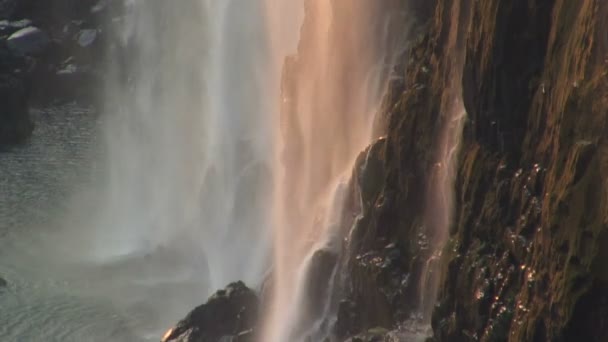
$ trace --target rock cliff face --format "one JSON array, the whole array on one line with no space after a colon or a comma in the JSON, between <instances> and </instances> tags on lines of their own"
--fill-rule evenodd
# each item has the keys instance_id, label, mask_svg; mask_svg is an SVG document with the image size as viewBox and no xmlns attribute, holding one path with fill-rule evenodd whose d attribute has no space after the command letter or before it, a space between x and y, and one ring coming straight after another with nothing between
<instances>
[{"instance_id":1,"label":"rock cliff face","mask_svg":"<svg viewBox=\"0 0 608 342\"><path fill-rule=\"evenodd\" d=\"M605 180L608 164L608 121L607 37L604 24L608 16L608 4L604 1L535 1L517 4L491 0L470 3L472 20L466 42L466 61L463 73L463 95L468 117L463 136L463 146L456 183L456 208L449 247L450 260L434 321L437 341L545 341L604 340L608 327L604 324L608 289L604 259L608 218L608 188Z\"/></svg>"},{"instance_id":2,"label":"rock cliff face","mask_svg":"<svg viewBox=\"0 0 608 342\"><path fill-rule=\"evenodd\" d=\"M586 340L600 340L605 334L604 316L608 291L606 268L602 263L607 233L608 189L604 180L608 158L605 138L608 134L608 38L601 24L608 18L608 4L601 1L535 1L521 4L498 1L437 1L423 35L414 43L386 93L383 115L388 134L363 153L355 169L352 203L362 203L364 208L350 208L359 213L344 263L345 283L338 315L337 336L342 339L378 326L392 330L416 313L424 321L428 311L429 279L440 281L439 304L433 312L433 331L437 341L567 341L582 337ZM454 211L450 221L449 240L441 255L442 264L429 275L437 232L428 209L436 199L432 189L442 131L449 125L450 113L461 99L467 114L456 164Z\"/></svg>"},{"instance_id":3,"label":"rock cliff face","mask_svg":"<svg viewBox=\"0 0 608 342\"><path fill-rule=\"evenodd\" d=\"M448 165L441 165L441 146L452 129L456 111L460 108L459 83L464 54L460 51L468 23L468 8L457 2L445 2L438 1L430 17L418 17L425 25L422 33L412 42L408 54L403 57L404 63L395 70L396 76L389 85L381 114L386 126L386 138L377 140L355 165L354 203L363 203L363 207L354 227L346 252L344 300L338 312L337 336L341 338L379 326L388 329L408 330L411 324L422 326L427 324L433 304L434 292L441 270L438 249L441 239L441 229L446 226L430 208L438 198L434 185L437 181L438 169Z\"/></svg>"},{"instance_id":4,"label":"rock cliff face","mask_svg":"<svg viewBox=\"0 0 608 342\"><path fill-rule=\"evenodd\" d=\"M608 2L601 0L535 0L529 1L473 0L386 1L387 6L412 6L420 20L420 33L413 41L391 78L379 118L379 132L386 133L361 154L354 168L345 215L356 215L352 227L339 262L342 278L336 291L337 319L333 332L337 341L397 341L406 339L407 322L427 323L432 313L433 341L602 341L608 333L608 269L604 262L608 248L608 185L604 177L608 172L608 37L604 23L608 20ZM437 221L429 209L438 201L435 183L440 163L441 146L445 132L453 132L461 143L455 158L454 201L448 224ZM464 127L454 124L454 111L465 110ZM438 250L441 233L449 236L444 248ZM314 19L308 16L303 27L304 35ZM293 72L293 61L288 61L286 72Z\"/></svg>"}]
</instances>

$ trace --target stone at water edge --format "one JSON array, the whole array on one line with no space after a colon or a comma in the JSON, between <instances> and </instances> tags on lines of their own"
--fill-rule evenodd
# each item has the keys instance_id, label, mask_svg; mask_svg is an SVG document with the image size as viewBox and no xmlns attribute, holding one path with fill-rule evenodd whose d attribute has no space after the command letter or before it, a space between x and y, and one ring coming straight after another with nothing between
<instances>
[{"instance_id":1,"label":"stone at water edge","mask_svg":"<svg viewBox=\"0 0 608 342\"><path fill-rule=\"evenodd\" d=\"M8 286L8 283L4 278L0 277L0 289L5 288Z\"/></svg>"},{"instance_id":2,"label":"stone at water edge","mask_svg":"<svg viewBox=\"0 0 608 342\"><path fill-rule=\"evenodd\" d=\"M215 342L225 339L232 341L246 342L252 341L257 321L259 309L259 300L255 292L248 287L241 281L227 285L226 289L217 291L206 303L196 308L174 327L167 332L161 342Z\"/></svg>"},{"instance_id":3,"label":"stone at water edge","mask_svg":"<svg viewBox=\"0 0 608 342\"><path fill-rule=\"evenodd\" d=\"M80 47L88 47L93 44L96 40L97 39L98 31L95 29L84 29L79 32L77 38L77 42Z\"/></svg>"},{"instance_id":4,"label":"stone at water edge","mask_svg":"<svg viewBox=\"0 0 608 342\"><path fill-rule=\"evenodd\" d=\"M16 21L0 20L0 34L3 35L9 35L14 33L17 31L30 26L32 25L32 21L28 19L23 19Z\"/></svg>"},{"instance_id":5,"label":"stone at water edge","mask_svg":"<svg viewBox=\"0 0 608 342\"><path fill-rule=\"evenodd\" d=\"M7 45L12 52L17 55L24 55L37 54L42 52L51 44L51 40L47 33L34 26L30 26L13 33L7 40Z\"/></svg>"},{"instance_id":6,"label":"stone at water edge","mask_svg":"<svg viewBox=\"0 0 608 342\"><path fill-rule=\"evenodd\" d=\"M100 0L91 8L90 12L94 14L99 13L105 10L109 5L108 0Z\"/></svg>"},{"instance_id":7,"label":"stone at water edge","mask_svg":"<svg viewBox=\"0 0 608 342\"><path fill-rule=\"evenodd\" d=\"M306 311L311 315L310 319L314 320L322 314L332 290L331 285L331 279L339 257L337 253L327 248L322 248L314 252L310 263L310 267L306 284L306 292L305 305L308 306Z\"/></svg>"}]
</instances>

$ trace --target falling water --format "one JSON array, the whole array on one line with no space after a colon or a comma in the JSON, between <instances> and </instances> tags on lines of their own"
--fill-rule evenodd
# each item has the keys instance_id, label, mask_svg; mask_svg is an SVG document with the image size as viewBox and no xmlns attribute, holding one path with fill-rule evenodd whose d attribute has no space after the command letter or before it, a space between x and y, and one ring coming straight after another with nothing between
<instances>
[{"instance_id":1,"label":"falling water","mask_svg":"<svg viewBox=\"0 0 608 342\"><path fill-rule=\"evenodd\" d=\"M305 304L309 293L308 280L319 249L338 254L339 228L346 187L356 157L374 137L374 116L396 57L388 53L400 40L393 37L383 14L403 15L384 8L389 2L373 1L285 0L125 0L125 14L110 18L113 28L102 119L103 146L94 181L87 194L77 194L58 246L67 246L87 268L79 266L68 280L85 278L81 289L69 289L74 293L89 295L90 288L121 306L135 297L141 304L161 303L154 308L163 319L150 324L160 329L192 308L192 298L202 298L231 281L242 280L256 288L272 267L273 299L263 336L265 342L298 342L310 334L327 308L308 308ZM193 281L193 292L183 292L180 284ZM304 11L307 19L294 56ZM331 268L325 279L332 279L336 271ZM181 303L170 310L167 303Z\"/></svg>"},{"instance_id":2,"label":"falling water","mask_svg":"<svg viewBox=\"0 0 608 342\"><path fill-rule=\"evenodd\" d=\"M22 281L13 280L19 294L9 314L3 316L2 335L24 336L25 340L62 341L112 340L125 341L158 340L162 330L179 319L213 291L235 280L245 280L252 288L260 284L271 263L272 228L271 219L275 153L274 125L280 90L281 49L294 51L302 8L297 6L276 8L284 17L270 16L266 0L124 0L124 13L111 13L104 37L108 37L106 80L99 130L91 175L83 189L79 187L55 230L47 223L34 234L37 238L20 238L23 245L34 239L27 252L35 253L38 264L29 262L33 257L18 259L19 275L37 274ZM9 254L26 255L25 248L11 247ZM270 30L275 23L281 24L281 35ZM74 131L86 131L87 127L76 127ZM41 155L55 152L49 147ZM80 139L72 143L80 147Z\"/></svg>"},{"instance_id":3,"label":"falling water","mask_svg":"<svg viewBox=\"0 0 608 342\"><path fill-rule=\"evenodd\" d=\"M364 1L340 1L310 0L295 3L276 0L238 1L189 0L177 3L163 0L128 1L128 16L119 27L120 43L112 51L114 66L110 68L105 125L107 172L102 179L103 189L95 221L97 228L92 249L96 258L113 260L138 255L176 255L181 266L190 265L206 279L209 292L239 278L254 287L260 284L268 268L273 268L274 289L272 307L268 315L264 341L296 341L304 337L296 332L311 330L311 313L298 309L308 290L304 286L315 250L335 246L345 188L354 160L372 138L375 113L395 58L387 58L388 46L395 43L384 20L377 20L384 6ZM297 48L294 54L303 12L307 13ZM270 259L269 252L274 251L274 263ZM166 272L165 264L157 271Z\"/></svg>"},{"instance_id":4,"label":"falling water","mask_svg":"<svg viewBox=\"0 0 608 342\"><path fill-rule=\"evenodd\" d=\"M175 321L192 308L192 300L201 299L232 281L243 280L253 287L259 286L271 265L272 236L271 217L275 156L274 125L280 91L281 56L294 51L301 7L282 5L279 9L284 17L271 16L266 0L179 0L130 0L125 2L125 13L112 18L113 36L109 50L102 133L105 139L96 183L90 196L80 196L68 220L73 229L68 240L82 241L76 257L112 270L112 277L123 274L130 279L121 279L121 291L109 290L106 295L121 303L125 303L126 283L135 283L132 289L144 294L146 288L158 289L163 295L141 300L162 316L159 329ZM282 24L281 34L271 32L272 23ZM185 283L194 283L186 293L182 288Z\"/></svg>"},{"instance_id":5,"label":"falling water","mask_svg":"<svg viewBox=\"0 0 608 342\"><path fill-rule=\"evenodd\" d=\"M444 58L447 82L440 103L440 119L441 125L435 157L435 163L431 171L428 184L427 197L424 219L426 230L425 234L430 238L430 246L432 253L427 260L420 281L419 308L422 320L426 324L430 324L432 312L435 305L441 280L444 248L449 238L449 229L453 214L454 181L456 177L458 155L466 113L462 99L462 72L465 60L464 45L465 32L468 28L469 8L466 1L462 2L457 1L451 4L450 13L450 29L445 51L449 51Z\"/></svg>"},{"instance_id":6,"label":"falling water","mask_svg":"<svg viewBox=\"0 0 608 342\"><path fill-rule=\"evenodd\" d=\"M305 2L306 14L298 48L298 54L287 58L283 72L281 113L277 146L281 146L280 159L276 168L279 173L275 201L275 259L273 277L273 300L266 322L263 340L273 342L302 341L312 334L327 305L327 298L315 298L320 308L311 307L310 291L326 289L321 296L328 296L327 290L335 274L335 259L341 239L339 230L346 185L356 157L372 139L375 112L378 107L387 77L392 69L393 58L387 58L387 53L394 42L388 36L386 20L378 20L386 5L367 1L337 1L311 0ZM321 266L322 279L314 278L310 271Z\"/></svg>"},{"instance_id":7,"label":"falling water","mask_svg":"<svg viewBox=\"0 0 608 342\"><path fill-rule=\"evenodd\" d=\"M356 157L373 138L376 111L399 51L388 53L402 43L392 33L389 23L404 21L404 13L388 9L388 5L366 1L305 0L294 2L276 0L226 1L204 0L127 0L125 19L114 22L116 41L110 50L103 131L106 143L92 217L94 237L84 248L93 261L124 265L134 278L142 279L137 260L144 260L151 283L173 278L197 279L202 297L234 280L243 280L255 288L261 284L268 270L272 268L272 306L267 314L263 341L280 342L302 340L312 332L327 308L311 308L306 304L312 268L319 249L338 254L340 220L347 182ZM325 278L332 279L336 269L332 268Z\"/></svg>"},{"instance_id":8,"label":"falling water","mask_svg":"<svg viewBox=\"0 0 608 342\"><path fill-rule=\"evenodd\" d=\"M273 90L273 75L278 75L278 66L271 64L264 5L262 1L219 1L187 0L178 2L161 0L128 1L127 16L118 33L122 41L113 49L106 103L107 120L105 124L107 171L103 180L102 200L95 220L97 228L93 250L100 259L142 253L153 253L160 248L181 250L187 255L203 251L193 263L208 264L210 289L222 287L228 282L240 279L256 284L267 266L270 237L267 205L271 200L273 169L272 108L279 90Z\"/></svg>"},{"instance_id":9,"label":"falling water","mask_svg":"<svg viewBox=\"0 0 608 342\"><path fill-rule=\"evenodd\" d=\"M68 220L74 228L68 240L82 242L74 248L79 258L102 266L108 276L119 279L120 290L110 287L102 293L122 304L126 297L153 287L152 297L139 298L147 305L160 302L153 310L163 310L162 325L191 309L192 298L201 298L233 281L242 280L257 288L271 268L274 282L271 309L267 316L264 342L299 341L309 333L324 310L299 309L307 299L309 278L317 249L337 253L338 231L347 183L355 158L373 138L374 116L396 58L386 53L396 41L382 16L385 5L365 1L197 0L129 0L125 2L125 15L111 18L113 28L102 120L103 149L92 194L79 196ZM194 282L193 291L176 298L184 282ZM402 13L390 13L400 21Z\"/></svg>"}]
</instances>

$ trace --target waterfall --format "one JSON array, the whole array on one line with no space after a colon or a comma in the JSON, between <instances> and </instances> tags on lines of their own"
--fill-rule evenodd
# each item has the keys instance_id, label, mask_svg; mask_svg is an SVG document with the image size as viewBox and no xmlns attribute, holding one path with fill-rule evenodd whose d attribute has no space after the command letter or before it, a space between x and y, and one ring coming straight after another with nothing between
<instances>
[{"instance_id":1,"label":"waterfall","mask_svg":"<svg viewBox=\"0 0 608 342\"><path fill-rule=\"evenodd\" d=\"M276 146L280 146L278 163L275 167L277 175L275 198L275 240L272 302L266 319L262 340L271 342L302 341L311 337L316 341L324 317L327 313L343 236L341 229L342 210L349 180L355 160L373 138L375 115L396 57L388 53L394 45L399 45L388 33L389 15L403 15L403 13L389 13L388 5L362 1L338 1L310 0L305 2L306 14L301 33L297 54L287 58L283 71L281 107Z\"/></svg>"},{"instance_id":2,"label":"waterfall","mask_svg":"<svg viewBox=\"0 0 608 342\"><path fill-rule=\"evenodd\" d=\"M399 52L387 53L401 42L391 32L388 22L404 20L403 13L390 11L387 5L362 1L202 0L129 0L125 2L126 17L113 19L114 41L110 47L102 129L105 142L93 208L89 212L93 227L93 237L87 231L85 254L96 262L129 265L126 273L138 281L143 278L137 263L128 260L144 260L152 282L177 267L196 279L201 298L233 281L240 280L259 288L271 269L271 304L266 314L263 340L272 342L299 341L318 331L320 322L330 311L327 290L314 306L307 301L313 288L331 287L341 240L342 207L354 161L379 131L374 117ZM316 284L315 271L327 281ZM320 272L317 263L330 265ZM192 303L192 298L184 298L180 303Z\"/></svg>"},{"instance_id":3,"label":"waterfall","mask_svg":"<svg viewBox=\"0 0 608 342\"><path fill-rule=\"evenodd\" d=\"M78 194L66 221L66 233L59 238L72 254L67 260L98 267L99 285L94 290L131 314L152 316L140 330L161 329L175 321L202 299L233 281L242 280L253 287L259 287L272 264L272 205L274 189L276 147L273 128L280 101L280 72L286 50L295 51L301 7L281 7L282 18L269 10L266 0L245 1L237 0L127 0L122 11L111 16L105 87L100 128L102 140L93 184L86 194ZM271 31L271 22L280 22L283 28L280 35Z\"/></svg>"},{"instance_id":4,"label":"waterfall","mask_svg":"<svg viewBox=\"0 0 608 342\"><path fill-rule=\"evenodd\" d=\"M133 0L126 3L126 18L117 28L115 34L120 40L111 50L105 105L106 171L102 179L101 199L96 217L96 237L92 249L99 258L111 258L134 254L153 253L159 248L181 250L186 254L199 254L194 263L204 263L208 269L209 292L239 278L252 284L258 283L267 268L271 238L268 205L272 199L274 146L272 126L275 103L278 97L279 63L273 58L266 18L267 12L263 1L159 0Z\"/></svg>"},{"instance_id":5,"label":"waterfall","mask_svg":"<svg viewBox=\"0 0 608 342\"><path fill-rule=\"evenodd\" d=\"M192 250L201 249L204 256L192 262L208 264L210 287L218 287L237 277L253 282L265 263L267 243L265 227L268 223L263 208L256 204L267 202L271 180L272 141L268 140L270 120L266 80L258 75L270 72L267 60L266 38L263 15L264 9L255 2L215 1L190 0L177 2L151 0L127 2L127 17L118 34L122 37L121 46L115 47L105 101L107 118L105 125L107 170L97 222L98 226L94 250L101 258L139 253L152 253L159 248ZM240 262L244 257L251 261L247 266Z\"/></svg>"},{"instance_id":6,"label":"waterfall","mask_svg":"<svg viewBox=\"0 0 608 342\"><path fill-rule=\"evenodd\" d=\"M442 275L446 273L442 268L445 263L444 250L449 238L449 230L453 215L454 199L454 181L456 177L458 156L466 114L462 96L462 71L465 63L464 40L469 21L469 10L467 5L454 1L449 10L450 29L446 49L447 53L444 58L446 76L448 80L440 102L440 126L435 155L435 161L429 176L426 202L424 215L425 237L429 239L431 253L425 263L419 285L420 290L418 308L422 319L425 324L430 324L433 310L435 306Z\"/></svg>"}]
</instances>

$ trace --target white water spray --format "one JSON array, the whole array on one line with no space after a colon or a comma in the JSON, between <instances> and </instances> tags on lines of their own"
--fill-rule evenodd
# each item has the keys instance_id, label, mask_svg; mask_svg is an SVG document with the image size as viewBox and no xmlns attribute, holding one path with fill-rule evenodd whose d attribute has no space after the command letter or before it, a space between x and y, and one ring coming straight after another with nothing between
<instances>
[{"instance_id":1,"label":"white water spray","mask_svg":"<svg viewBox=\"0 0 608 342\"><path fill-rule=\"evenodd\" d=\"M287 46L287 32L279 37L270 34L266 0L245 1L185 0L133 0L127 2L127 15L113 20L114 46L110 46L102 128L104 141L95 182L87 195L79 195L66 222L66 234L61 234L59 245L71 250L62 264L78 263L78 272L83 278L86 270L95 286L86 288L88 295L107 299L131 317L142 316L134 330L155 336L194 307L193 302L201 302L217 289L237 280L242 280L252 287L258 287L271 265L272 235L271 208L274 180L275 143L273 126L280 92L280 69L283 62L277 49ZM295 28L293 41L298 41Z\"/></svg>"},{"instance_id":2,"label":"white water spray","mask_svg":"<svg viewBox=\"0 0 608 342\"><path fill-rule=\"evenodd\" d=\"M375 116L394 59L386 57L389 29L370 29L371 16L377 14L377 6L366 2L338 3L318 0L307 1L308 30L301 32L299 54L287 60L282 85L279 81L284 56L293 53L304 5L275 0L238 1L188 0L177 2L162 0L129 0L128 15L120 29L123 48L116 48L111 58L116 62L108 72L105 127L107 171L100 180L99 200L94 218L94 238L90 246L92 258L103 263L159 255L177 259L173 264L194 271L207 282L206 294L238 279L256 288L271 265L274 271L274 301L267 320L265 342L297 341L294 330L311 330L309 313L296 309L308 290L301 285L315 250L335 241L336 218L341 214L340 178L349 173L357 156L371 140ZM151 271L161 273L169 271L164 261ZM135 265L132 276L139 279ZM269 258L274 248L274 264Z\"/></svg>"},{"instance_id":3,"label":"white water spray","mask_svg":"<svg viewBox=\"0 0 608 342\"><path fill-rule=\"evenodd\" d=\"M126 49L114 50L124 54L125 65L113 64L106 100L108 118L105 126L108 172L103 180L104 188L96 223L95 255L102 258L154 252L158 248L182 249L185 254L204 254L207 260L200 258L192 262L208 264L210 289L223 287L228 282L240 279L256 284L268 266L269 234L268 204L271 200L273 148L272 130L273 108L277 95L278 64L273 66L263 1L206 1L202 0L172 1L130 1L127 17L121 33Z\"/></svg>"}]
</instances>

